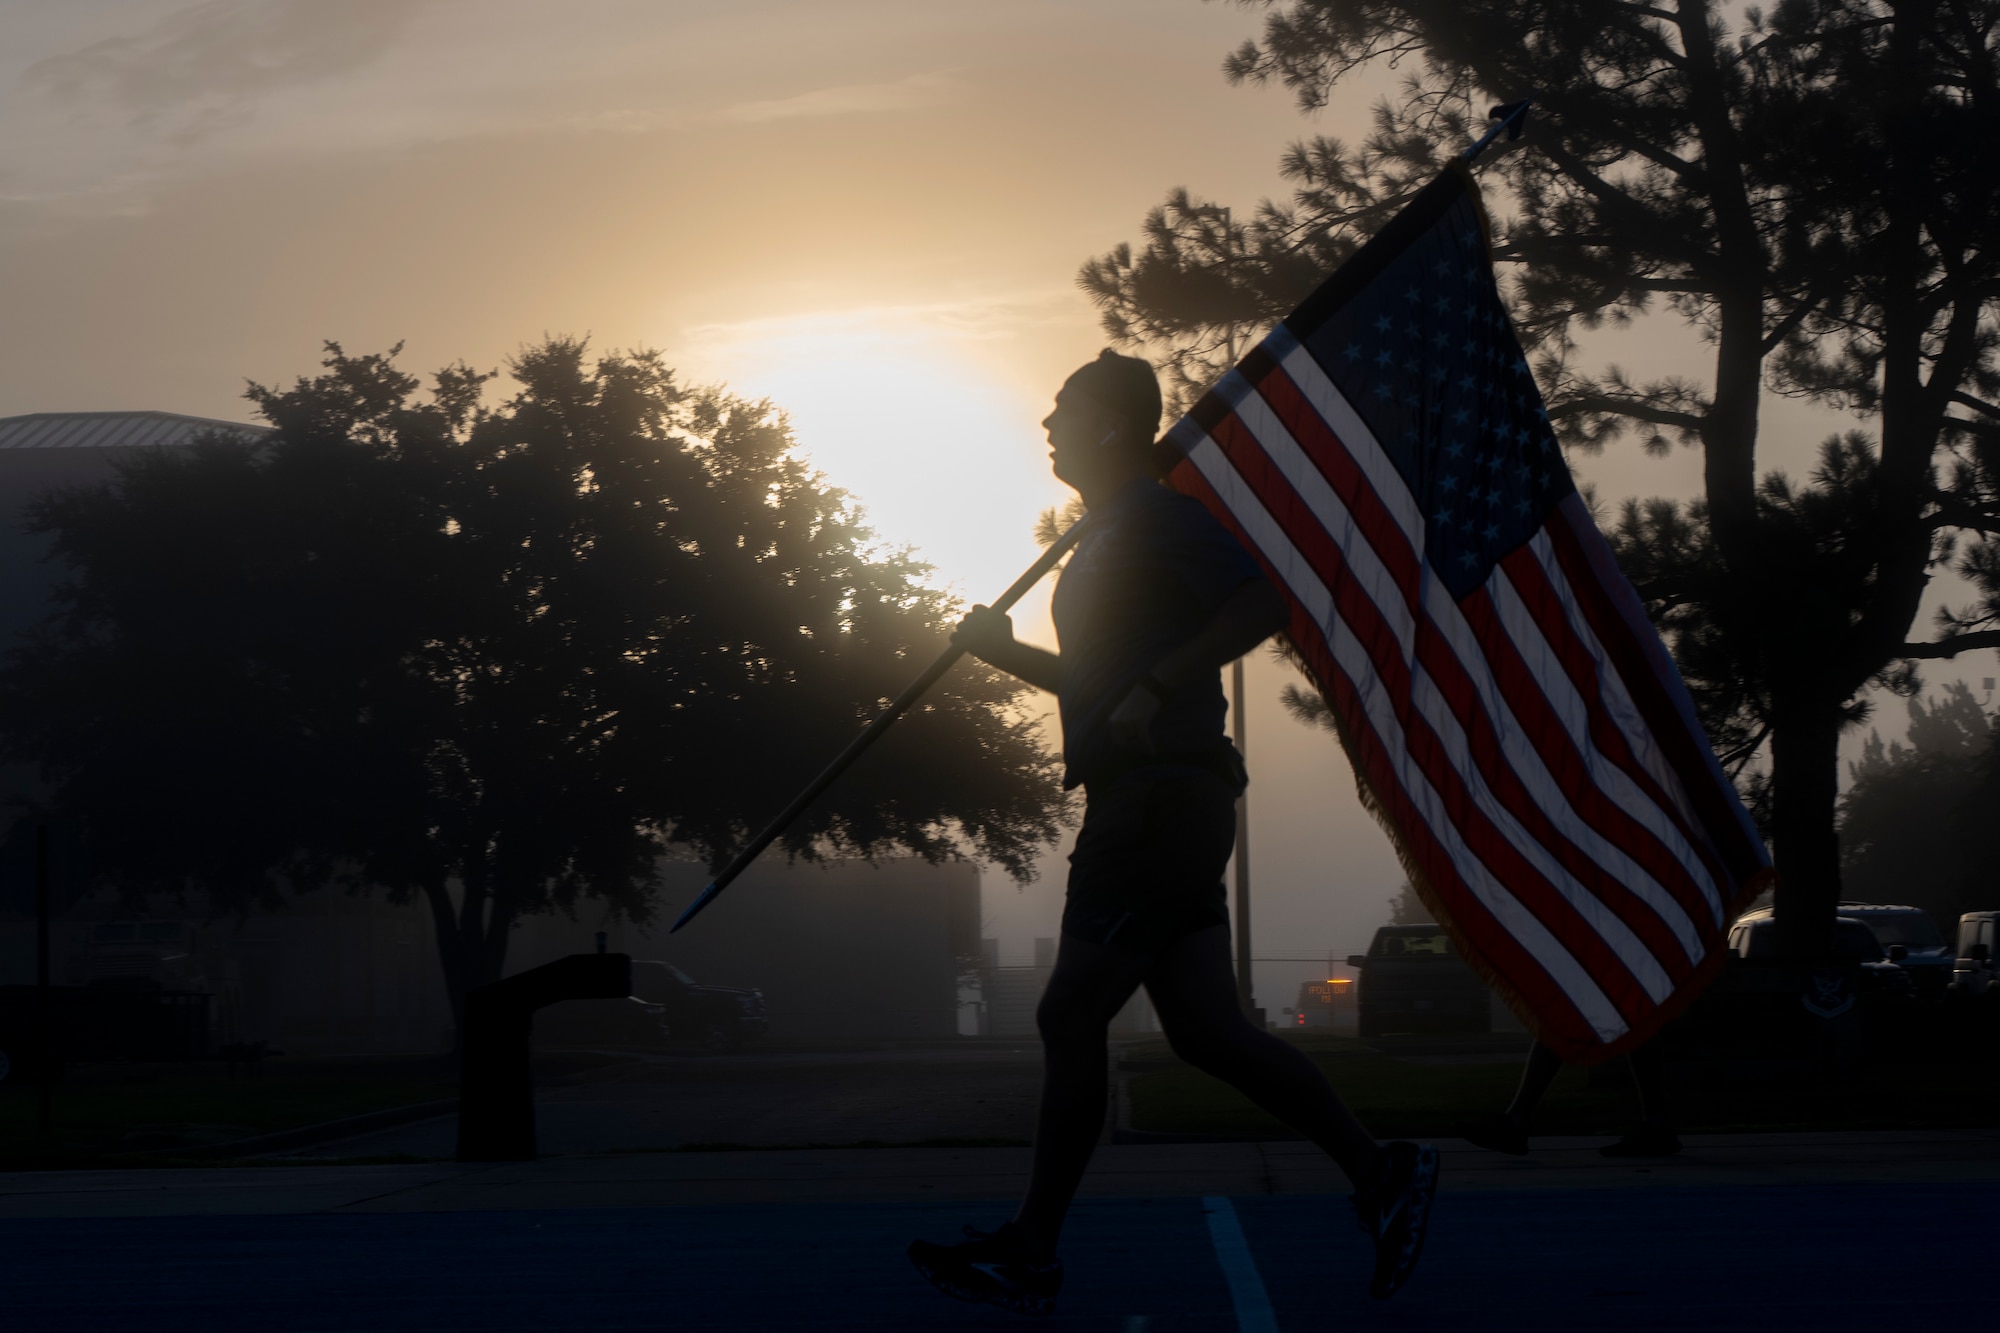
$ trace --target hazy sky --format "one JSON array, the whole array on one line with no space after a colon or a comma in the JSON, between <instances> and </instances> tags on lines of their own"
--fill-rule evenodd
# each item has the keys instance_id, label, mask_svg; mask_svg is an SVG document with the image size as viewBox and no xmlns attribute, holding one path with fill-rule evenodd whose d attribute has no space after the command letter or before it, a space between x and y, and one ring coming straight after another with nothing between
<instances>
[{"instance_id":1,"label":"hazy sky","mask_svg":"<svg viewBox=\"0 0 2000 1333\"><path fill-rule=\"evenodd\" d=\"M1240 207L1283 189L1274 167L1282 145L1303 132L1357 133L1371 89L1358 88L1308 123L1281 90L1229 87L1218 73L1223 53L1257 31L1257 12L1196 0L879 0L0 0L0 413L144 407L243 419L243 380L281 381L314 370L321 339L366 352L405 342L404 365L422 373L459 358L489 368L543 333L588 334L599 347L659 346L686 377L772 398L789 410L813 462L863 499L883 536L915 545L969 601L990 597L1033 557L1032 516L1059 498L1037 424L1060 377L1103 344L1093 311L1073 284L1079 262L1135 235L1142 214L1175 184ZM1283 673L1256 663L1251 731L1259 954L1303 957L1360 948L1399 878L1384 838L1354 804L1346 766L1331 742L1285 721L1273 701ZM1576 463L1606 496L1693 493L1700 470L1692 452L1652 461L1631 448ZM1059 875L1021 895L989 888L989 924L1011 962L1027 962L1032 936L1054 934ZM1260 969L1261 1001L1289 1005L1302 968ZM1823 424L1792 413L1785 459L1805 458ZM1663 340L1626 336L1618 354L1660 364L1677 355ZM1041 601L1021 617L1025 633L1046 632Z\"/></svg>"}]
</instances>

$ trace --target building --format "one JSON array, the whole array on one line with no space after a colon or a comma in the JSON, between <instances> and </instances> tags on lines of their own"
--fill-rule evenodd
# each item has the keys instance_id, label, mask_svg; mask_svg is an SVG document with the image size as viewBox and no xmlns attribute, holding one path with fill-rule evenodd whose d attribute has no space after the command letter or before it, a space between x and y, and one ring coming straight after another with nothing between
<instances>
[{"instance_id":1,"label":"building","mask_svg":"<svg viewBox=\"0 0 2000 1333\"><path fill-rule=\"evenodd\" d=\"M61 488L95 485L114 479L117 466L149 450L182 446L216 435L251 440L269 433L267 428L228 421L152 411L40 413L0 418L0 656L47 612L50 594L63 572L49 557L50 539L27 529L28 509L38 499ZM15 818L14 800L36 791L33 775L25 765L0 763L0 838Z\"/></svg>"},{"instance_id":2,"label":"building","mask_svg":"<svg viewBox=\"0 0 2000 1333\"><path fill-rule=\"evenodd\" d=\"M980 1034L984 1036L1030 1039L1039 1037L1035 1014L1042 993L1053 970L1056 942L1053 937L1038 937L1033 940L1034 964L1030 967L1000 967L999 962L999 940L983 940L980 982L981 1018Z\"/></svg>"},{"instance_id":3,"label":"building","mask_svg":"<svg viewBox=\"0 0 2000 1333\"><path fill-rule=\"evenodd\" d=\"M113 479L117 465L149 450L187 445L209 436L253 439L269 433L267 428L227 421L151 411L85 413L41 413L0 418L0 643L7 643L42 616L60 571L48 562L49 539L26 530L26 510L35 501L56 489L99 484Z\"/></svg>"},{"instance_id":4,"label":"building","mask_svg":"<svg viewBox=\"0 0 2000 1333\"><path fill-rule=\"evenodd\" d=\"M1036 1009L1054 968L1058 940L1052 937L1034 938L1034 964L1030 967L1000 967L998 940L981 940L979 1035L1004 1038L1037 1039ZM1145 989L1140 987L1113 1018L1108 1029L1112 1037L1132 1038L1160 1032L1160 1026Z\"/></svg>"}]
</instances>

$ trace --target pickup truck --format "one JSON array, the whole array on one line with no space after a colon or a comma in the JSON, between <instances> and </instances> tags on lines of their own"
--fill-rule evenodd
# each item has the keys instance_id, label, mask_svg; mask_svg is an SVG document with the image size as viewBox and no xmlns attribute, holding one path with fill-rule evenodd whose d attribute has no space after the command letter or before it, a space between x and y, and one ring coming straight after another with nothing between
<instances>
[{"instance_id":1,"label":"pickup truck","mask_svg":"<svg viewBox=\"0 0 2000 1333\"><path fill-rule=\"evenodd\" d=\"M1357 1012L1358 1036L1365 1038L1400 1033L1458 1033L1490 1031L1491 1018L1488 988L1456 952L1443 926L1426 923L1379 927L1366 955L1351 955L1346 962L1360 972Z\"/></svg>"}]
</instances>

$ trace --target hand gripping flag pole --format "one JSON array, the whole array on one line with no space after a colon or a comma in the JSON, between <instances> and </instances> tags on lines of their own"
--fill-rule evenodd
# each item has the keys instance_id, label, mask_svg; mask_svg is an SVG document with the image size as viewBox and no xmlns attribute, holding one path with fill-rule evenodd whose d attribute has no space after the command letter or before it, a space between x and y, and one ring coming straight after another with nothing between
<instances>
[{"instance_id":1,"label":"hand gripping flag pole","mask_svg":"<svg viewBox=\"0 0 2000 1333\"><path fill-rule=\"evenodd\" d=\"M739 851L674 923L669 933L677 932L719 896L785 829L965 654L963 647L951 646L896 697L809 785ZM1007 611L1056 565L1081 536L1083 521L1073 525L991 605L998 611ZM1530 102L1525 100L1492 109L1493 128L1460 157L1467 164L1505 131L1510 140L1520 136Z\"/></svg>"},{"instance_id":2,"label":"hand gripping flag pole","mask_svg":"<svg viewBox=\"0 0 2000 1333\"><path fill-rule=\"evenodd\" d=\"M955 644L946 649L887 706L849 745L733 858L674 923L669 933L677 932L712 901L875 742L965 654L965 649ZM1062 559L1080 537L1088 518L1071 525L991 606L998 612L1007 612Z\"/></svg>"}]
</instances>

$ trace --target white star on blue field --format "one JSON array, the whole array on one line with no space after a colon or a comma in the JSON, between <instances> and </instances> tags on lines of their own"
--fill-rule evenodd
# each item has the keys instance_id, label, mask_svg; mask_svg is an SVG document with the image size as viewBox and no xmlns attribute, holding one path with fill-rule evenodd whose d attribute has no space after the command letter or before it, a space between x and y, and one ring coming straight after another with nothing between
<instances>
[{"instance_id":1,"label":"white star on blue field","mask_svg":"<svg viewBox=\"0 0 2000 1333\"><path fill-rule=\"evenodd\" d=\"M1303 341L1364 419L1405 480L1426 516L1428 560L1456 598L1484 585L1494 563L1532 537L1553 505L1574 488L1530 369L1500 300L1475 207L1462 200Z\"/></svg>"}]
</instances>

